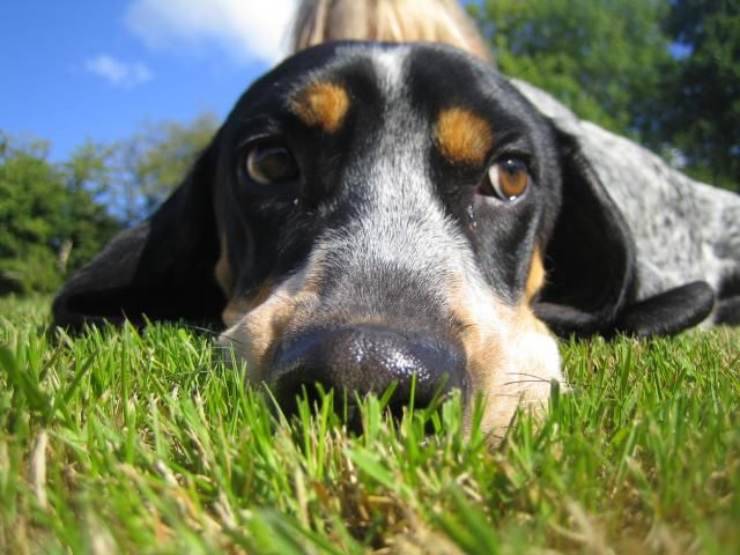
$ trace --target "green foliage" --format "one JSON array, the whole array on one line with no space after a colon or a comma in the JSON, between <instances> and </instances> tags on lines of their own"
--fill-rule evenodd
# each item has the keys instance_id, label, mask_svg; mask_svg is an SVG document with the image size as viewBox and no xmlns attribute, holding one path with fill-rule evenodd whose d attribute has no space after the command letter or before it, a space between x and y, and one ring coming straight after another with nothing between
<instances>
[{"instance_id":1,"label":"green foliage","mask_svg":"<svg viewBox=\"0 0 740 555\"><path fill-rule=\"evenodd\" d=\"M662 34L659 24L667 8L663 0L486 0L474 11L485 34L490 37L498 65L504 73L527 81L555 95L579 115L620 133L631 134L641 126L641 99L653 95L661 76L654 70L669 59L667 38Z\"/></svg>"},{"instance_id":2,"label":"green foliage","mask_svg":"<svg viewBox=\"0 0 740 555\"><path fill-rule=\"evenodd\" d=\"M46 148L42 142L16 146L3 137L0 152L0 295L10 292L53 291L59 286L66 272L76 269L102 247L119 226L82 186L72 186L68 174L46 161Z\"/></svg>"},{"instance_id":3,"label":"green foliage","mask_svg":"<svg viewBox=\"0 0 740 555\"><path fill-rule=\"evenodd\" d=\"M16 144L0 133L0 295L9 293L50 292L56 290L67 275L90 260L122 225L132 225L145 217L182 181L199 152L207 145L218 126L214 116L204 115L189 124L163 123L149 125L126 141L110 145L87 142L80 146L65 163L54 165L47 160L48 145L42 141Z\"/></svg>"},{"instance_id":4,"label":"green foliage","mask_svg":"<svg viewBox=\"0 0 740 555\"><path fill-rule=\"evenodd\" d=\"M665 27L670 36L690 52L678 62L674 72L665 72L664 87L667 97L661 119L663 126L660 139L677 147L684 155L687 171L704 180L740 191L740 11L737 0L674 0Z\"/></svg>"},{"instance_id":5,"label":"green foliage","mask_svg":"<svg viewBox=\"0 0 740 555\"><path fill-rule=\"evenodd\" d=\"M565 342L561 351L572 392L552 391L550 412L540 420L522 413L501 446L489 447L475 419L464 425L459 396L431 409L408 410L400 422L387 417L382 397L365 399L358 410L366 432L361 437L346 428L330 394L311 407L304 401L293 419L280 415L262 389L243 385L249 370L217 350L209 338L173 325L154 325L141 332L132 328L93 330L79 338L47 334L44 299L0 302L0 552L247 553L361 553L378 549L401 553L501 553L556 552L589 553L737 553L740 549L740 451L738 330L696 332L669 339Z\"/></svg>"},{"instance_id":6,"label":"green foliage","mask_svg":"<svg viewBox=\"0 0 740 555\"><path fill-rule=\"evenodd\" d=\"M740 13L736 0L536 0L485 0L470 8L491 43L499 65L503 72L531 83L553 94L581 117L639 141L669 157L672 162L698 179L731 189L740 190L740 65Z\"/></svg>"},{"instance_id":7,"label":"green foliage","mask_svg":"<svg viewBox=\"0 0 740 555\"><path fill-rule=\"evenodd\" d=\"M112 154L111 148L96 147L88 142L74 152L69 160L61 169L67 194L66 202L61 208L57 231L71 247L65 269L66 275L88 262L121 227L119 221L110 215L104 203L110 187L109 168L107 164Z\"/></svg>"},{"instance_id":8,"label":"green foliage","mask_svg":"<svg viewBox=\"0 0 740 555\"><path fill-rule=\"evenodd\" d=\"M218 127L218 120L211 114L204 114L187 123L165 121L145 124L130 137L113 144L84 143L74 154L71 160L63 165L72 190L84 189L106 204L108 210L127 226L137 223L150 214L184 179L198 155L209 143Z\"/></svg>"},{"instance_id":9,"label":"green foliage","mask_svg":"<svg viewBox=\"0 0 740 555\"><path fill-rule=\"evenodd\" d=\"M150 213L181 183L198 155L208 144L218 128L218 120L211 114L205 114L186 124L165 121L146 125L132 137L115 145L112 166L115 175L113 193L126 222L133 222Z\"/></svg>"},{"instance_id":10,"label":"green foliage","mask_svg":"<svg viewBox=\"0 0 740 555\"><path fill-rule=\"evenodd\" d=\"M6 151L0 163L0 293L12 291L27 292L32 290L51 291L60 284L61 275L57 268L55 249L60 247L54 224L60 207L64 201L64 189L59 174L41 158L32 152L20 152L14 153Z\"/></svg>"}]
</instances>

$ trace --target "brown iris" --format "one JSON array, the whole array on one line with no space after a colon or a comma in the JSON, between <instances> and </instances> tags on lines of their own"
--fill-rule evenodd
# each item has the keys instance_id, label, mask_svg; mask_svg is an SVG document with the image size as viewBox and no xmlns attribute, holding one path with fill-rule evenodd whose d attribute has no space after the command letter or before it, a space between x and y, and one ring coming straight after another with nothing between
<instances>
[{"instance_id":1,"label":"brown iris","mask_svg":"<svg viewBox=\"0 0 740 555\"><path fill-rule=\"evenodd\" d=\"M296 162L290 151L285 147L278 145L256 145L248 154L246 160L246 171L251 180L261 185L267 185L294 180L298 175L298 167Z\"/></svg>"},{"instance_id":2,"label":"brown iris","mask_svg":"<svg viewBox=\"0 0 740 555\"><path fill-rule=\"evenodd\" d=\"M507 202L513 201L525 194L530 182L530 177L525 163L519 159L513 158L509 158L494 164L490 167L486 178L479 188L479 194L496 197L501 200Z\"/></svg>"}]
</instances>

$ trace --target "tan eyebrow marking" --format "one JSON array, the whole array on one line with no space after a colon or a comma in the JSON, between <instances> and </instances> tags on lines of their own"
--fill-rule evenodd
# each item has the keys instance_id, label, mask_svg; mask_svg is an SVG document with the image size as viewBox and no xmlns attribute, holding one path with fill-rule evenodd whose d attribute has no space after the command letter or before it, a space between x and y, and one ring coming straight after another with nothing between
<instances>
[{"instance_id":1,"label":"tan eyebrow marking","mask_svg":"<svg viewBox=\"0 0 740 555\"><path fill-rule=\"evenodd\" d=\"M459 107L444 109L439 115L435 131L435 139L439 149L443 156L454 163L483 164L494 142L493 132L488 122L468 109Z\"/></svg>"},{"instance_id":2,"label":"tan eyebrow marking","mask_svg":"<svg viewBox=\"0 0 740 555\"><path fill-rule=\"evenodd\" d=\"M339 129L349 108L350 100L346 90L339 85L326 82L317 82L309 85L300 91L290 102L290 108L307 126L318 126L328 133L334 133Z\"/></svg>"}]
</instances>

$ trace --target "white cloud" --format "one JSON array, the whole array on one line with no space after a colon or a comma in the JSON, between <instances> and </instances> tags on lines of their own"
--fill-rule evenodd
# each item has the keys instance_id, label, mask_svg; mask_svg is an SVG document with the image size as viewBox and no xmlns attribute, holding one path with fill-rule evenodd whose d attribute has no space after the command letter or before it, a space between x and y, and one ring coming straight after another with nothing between
<instances>
[{"instance_id":1,"label":"white cloud","mask_svg":"<svg viewBox=\"0 0 740 555\"><path fill-rule=\"evenodd\" d=\"M114 85L129 88L150 81L153 77L152 71L144 64L139 62L127 63L121 61L107 54L100 54L90 59L85 62L85 69L94 74L105 79Z\"/></svg>"},{"instance_id":2,"label":"white cloud","mask_svg":"<svg viewBox=\"0 0 740 555\"><path fill-rule=\"evenodd\" d=\"M287 51L287 31L296 6L296 0L133 0L126 13L126 23L130 30L143 39L149 46L173 48L214 43L226 51L237 61L259 60L271 63L280 59Z\"/></svg>"}]
</instances>

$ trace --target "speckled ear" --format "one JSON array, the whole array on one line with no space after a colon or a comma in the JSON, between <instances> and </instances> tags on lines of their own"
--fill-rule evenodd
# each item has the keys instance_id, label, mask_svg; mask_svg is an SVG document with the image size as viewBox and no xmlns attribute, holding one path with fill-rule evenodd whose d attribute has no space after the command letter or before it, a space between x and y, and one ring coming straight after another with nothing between
<instances>
[{"instance_id":1,"label":"speckled ear","mask_svg":"<svg viewBox=\"0 0 740 555\"><path fill-rule=\"evenodd\" d=\"M212 181L215 149L212 144L199 158L189 175L162 206L143 224L120 233L87 265L73 275L58 294L53 305L54 324L74 329L89 323L108 321L115 323L128 319L135 323L143 323L145 319L181 319L200 322L217 321L225 302L212 274L219 255L219 246L212 200Z\"/></svg>"}]
</instances>

